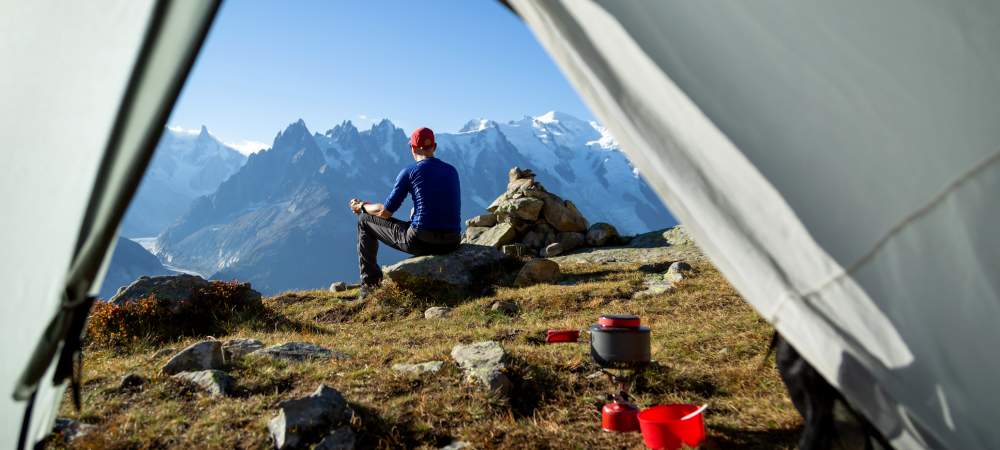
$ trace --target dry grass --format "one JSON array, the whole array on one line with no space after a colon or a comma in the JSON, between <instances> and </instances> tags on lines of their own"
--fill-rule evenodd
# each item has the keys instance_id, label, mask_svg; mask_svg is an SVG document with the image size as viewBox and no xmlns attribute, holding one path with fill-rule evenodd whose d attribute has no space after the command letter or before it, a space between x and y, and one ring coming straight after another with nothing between
<instances>
[{"instance_id":1,"label":"dry grass","mask_svg":"<svg viewBox=\"0 0 1000 450\"><path fill-rule=\"evenodd\" d=\"M633 393L639 406L673 402L708 403L709 448L793 448L800 424L771 361L763 361L772 331L708 263L695 263L696 274L682 282L674 292L639 300L629 299L645 275L638 264L612 263L562 267L569 285L541 285L524 288L498 288L492 296L472 299L457 307L450 319L424 320L421 311L436 302L385 288L365 304L342 301L356 294L352 291L337 294L321 291L291 292L264 300L272 318L227 324L228 337L255 337L269 345L289 341L308 341L351 355L350 360L292 363L250 358L229 368L239 385L235 397L215 399L184 388L157 373L166 358L150 358L159 347L140 344L117 350L95 348L87 353L82 412L76 413L67 400L61 413L98 426L98 431L76 441L73 446L89 448L269 448L266 426L280 401L310 393L321 382L342 391L360 416L354 425L362 448L440 447L455 438L473 443L476 448L642 448L640 434L608 434L599 430L599 409L609 388L604 378L587 378L598 369L589 359L586 343L547 345L540 342L546 328L585 328L602 313L635 313L653 329L652 349L655 362ZM449 359L453 344L489 339L499 340L512 357L510 374L518 389L510 402L492 397L462 382L460 371ZM389 368L393 363L446 360L442 371L416 379L398 375ZM130 372L150 378L142 390L121 393L116 389L120 378ZM515 301L521 308L519 316L510 318L488 310L496 299ZM186 338L167 345L179 348L198 340Z\"/></svg>"}]
</instances>

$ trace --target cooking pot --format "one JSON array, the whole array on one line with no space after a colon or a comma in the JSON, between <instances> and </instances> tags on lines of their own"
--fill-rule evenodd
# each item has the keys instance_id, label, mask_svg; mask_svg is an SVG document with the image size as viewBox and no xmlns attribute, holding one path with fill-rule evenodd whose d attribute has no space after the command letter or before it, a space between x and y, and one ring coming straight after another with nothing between
<instances>
[{"instance_id":1,"label":"cooking pot","mask_svg":"<svg viewBox=\"0 0 1000 450\"><path fill-rule=\"evenodd\" d=\"M650 328L641 326L639 317L632 315L604 315L599 318L599 323L589 327L591 356L598 365L607 368L634 368L646 365L650 362Z\"/></svg>"}]
</instances>

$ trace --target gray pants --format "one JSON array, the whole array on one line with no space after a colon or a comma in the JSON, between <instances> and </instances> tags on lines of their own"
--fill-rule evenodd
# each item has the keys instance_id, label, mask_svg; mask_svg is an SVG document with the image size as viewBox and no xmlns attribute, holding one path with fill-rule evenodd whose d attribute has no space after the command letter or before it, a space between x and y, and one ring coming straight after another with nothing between
<instances>
[{"instance_id":1,"label":"gray pants","mask_svg":"<svg viewBox=\"0 0 1000 450\"><path fill-rule=\"evenodd\" d=\"M385 219L363 213L358 216L358 250L361 281L364 285L377 285L381 282L383 274L377 260L378 242L380 241L391 247L403 252L418 256L450 253L458 247L462 236L458 232L421 230L410 227L410 222L405 222L395 218Z\"/></svg>"}]
</instances>

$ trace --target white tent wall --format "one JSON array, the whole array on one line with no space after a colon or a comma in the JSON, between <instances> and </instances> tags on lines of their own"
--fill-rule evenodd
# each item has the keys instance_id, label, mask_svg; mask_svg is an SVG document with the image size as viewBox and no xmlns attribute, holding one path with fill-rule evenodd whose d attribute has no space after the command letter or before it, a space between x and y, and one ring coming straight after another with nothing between
<instances>
[{"instance_id":1,"label":"white tent wall","mask_svg":"<svg viewBox=\"0 0 1000 450\"><path fill-rule=\"evenodd\" d=\"M4 216L0 223L0 284L5 288L5 300L0 303L0 320L4 335L0 347L5 362L0 371L0 385L8 393L0 397L0 446L15 447L29 402L12 396L16 387L21 398L33 377L24 377L33 357L48 369L38 382L25 444L29 446L48 434L62 398L63 385L53 383L52 353L59 348L62 337L50 332L64 329L58 318L68 312L59 303L77 301L88 287L96 293L104 260L124 210L135 189L155 143L218 5L215 1L190 0L166 2L123 0L106 0L94 2L3 2L0 18L0 60L6 61L0 81L0 126L6 147L0 154L0 179Z\"/></svg>"},{"instance_id":2,"label":"white tent wall","mask_svg":"<svg viewBox=\"0 0 1000 450\"><path fill-rule=\"evenodd\" d=\"M1000 5L986 1L780 2L634 2L579 0L546 1L512 0L512 4L647 179L726 276L769 322L899 448L994 448L1000 446L996 408L1000 395L993 384L1000 372L994 349L1000 345L1000 232L1000 210L995 199L1000 192L1000 27Z\"/></svg>"}]
</instances>

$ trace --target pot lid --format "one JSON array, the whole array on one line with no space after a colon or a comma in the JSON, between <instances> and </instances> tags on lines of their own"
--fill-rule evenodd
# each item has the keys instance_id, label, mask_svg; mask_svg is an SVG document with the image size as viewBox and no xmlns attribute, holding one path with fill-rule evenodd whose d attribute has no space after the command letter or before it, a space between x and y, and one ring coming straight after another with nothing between
<instances>
[{"instance_id":1,"label":"pot lid","mask_svg":"<svg viewBox=\"0 0 1000 450\"><path fill-rule=\"evenodd\" d=\"M608 314L600 316L598 324L602 327L607 328L639 328L641 322L639 316L627 314Z\"/></svg>"}]
</instances>

